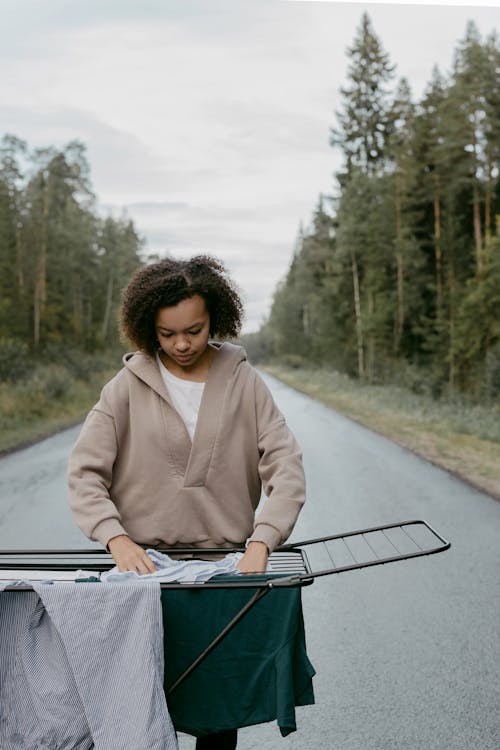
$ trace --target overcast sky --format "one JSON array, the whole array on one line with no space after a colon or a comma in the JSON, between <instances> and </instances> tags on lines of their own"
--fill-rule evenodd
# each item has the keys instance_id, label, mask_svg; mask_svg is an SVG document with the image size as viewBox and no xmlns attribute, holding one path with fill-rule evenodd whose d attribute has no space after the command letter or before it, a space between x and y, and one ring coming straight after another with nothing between
<instances>
[{"instance_id":1,"label":"overcast sky","mask_svg":"<svg viewBox=\"0 0 500 750\"><path fill-rule=\"evenodd\" d=\"M500 25L499 0L487 6L351 3L271 0L0 0L0 135L11 133L27 140L31 147L60 146L75 138L87 144L94 188L102 214L127 212L145 239L148 252L183 256L206 251L224 259L243 292L247 313L245 331L256 330L267 314L276 284L286 274L300 222L308 225L320 192L331 194L340 157L329 145L329 133L340 105L339 87L344 83L347 67L346 48L352 43L364 11L370 15L374 29L401 76L407 76L416 100L421 96L435 63L446 73L451 67L455 45L464 36L467 20L474 19L484 37Z\"/></svg>"}]
</instances>

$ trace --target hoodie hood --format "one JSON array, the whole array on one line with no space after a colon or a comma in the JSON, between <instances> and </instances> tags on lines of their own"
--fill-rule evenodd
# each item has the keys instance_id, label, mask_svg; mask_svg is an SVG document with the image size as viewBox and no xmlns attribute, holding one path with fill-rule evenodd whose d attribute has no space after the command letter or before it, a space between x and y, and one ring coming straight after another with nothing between
<instances>
[{"instance_id":1,"label":"hoodie hood","mask_svg":"<svg viewBox=\"0 0 500 750\"><path fill-rule=\"evenodd\" d=\"M219 351L210 368L204 390L199 412L197 427L192 444L181 418L172 405L157 362L147 354L139 352L126 355L123 359L126 369L146 384L167 402L170 407L166 416L171 434L174 430L178 437L173 443L174 462L185 470L184 486L202 486L205 482L221 420L221 406L224 401L226 390L230 389L238 370L246 361L246 353L242 347L225 342L217 345Z\"/></svg>"},{"instance_id":2,"label":"hoodie hood","mask_svg":"<svg viewBox=\"0 0 500 750\"><path fill-rule=\"evenodd\" d=\"M210 368L207 383L207 387L218 382L223 382L232 377L240 365L248 360L245 350L240 346L227 342L222 343L210 342L219 351ZM169 400L158 365L155 359L142 351L125 353L122 360L124 367L154 390L165 399ZM210 391L214 390L210 386Z\"/></svg>"}]
</instances>

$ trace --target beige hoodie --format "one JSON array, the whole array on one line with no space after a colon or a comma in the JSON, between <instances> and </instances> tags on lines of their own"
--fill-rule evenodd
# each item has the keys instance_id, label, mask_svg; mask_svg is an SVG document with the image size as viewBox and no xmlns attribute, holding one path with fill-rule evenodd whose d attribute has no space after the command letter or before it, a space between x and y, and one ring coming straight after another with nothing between
<instances>
[{"instance_id":1,"label":"beige hoodie","mask_svg":"<svg viewBox=\"0 0 500 750\"><path fill-rule=\"evenodd\" d=\"M239 546L248 539L265 542L271 551L289 536L305 498L305 483L300 450L262 379L248 363L243 348L223 343L211 367L201 403L193 444L180 416L171 404L156 361L142 352L124 356L124 368L104 387L99 401L88 415L69 460L69 500L77 523L88 537L105 545L115 535L126 533L136 542L149 545L216 547ZM262 487L268 498L254 522Z\"/></svg>"}]
</instances>

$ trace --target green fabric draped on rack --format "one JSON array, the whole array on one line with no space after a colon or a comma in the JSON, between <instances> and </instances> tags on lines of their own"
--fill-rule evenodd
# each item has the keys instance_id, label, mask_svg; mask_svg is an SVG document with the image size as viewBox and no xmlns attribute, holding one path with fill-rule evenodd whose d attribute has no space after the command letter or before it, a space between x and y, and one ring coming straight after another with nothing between
<instances>
[{"instance_id":1,"label":"green fabric draped on rack","mask_svg":"<svg viewBox=\"0 0 500 750\"><path fill-rule=\"evenodd\" d=\"M167 698L170 714L177 730L196 736L276 720L283 736L296 730L295 707L314 703L312 680L315 671L307 657L300 588L273 590L257 603L213 651ZM218 634L254 593L254 589L180 590L162 590L165 654L165 691Z\"/></svg>"}]
</instances>

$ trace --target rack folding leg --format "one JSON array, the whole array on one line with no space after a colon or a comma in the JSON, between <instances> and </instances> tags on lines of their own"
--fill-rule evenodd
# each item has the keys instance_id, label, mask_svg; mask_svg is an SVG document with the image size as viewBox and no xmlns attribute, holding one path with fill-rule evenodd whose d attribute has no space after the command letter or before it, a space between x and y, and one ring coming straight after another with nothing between
<instances>
[{"instance_id":1,"label":"rack folding leg","mask_svg":"<svg viewBox=\"0 0 500 750\"><path fill-rule=\"evenodd\" d=\"M268 573L256 576L226 576L219 580L213 579L203 584L187 583L160 583L162 589L255 589L252 596L193 661L167 688L167 696L176 690L254 607L261 599L274 589L293 588L310 585L316 578L433 554L447 550L451 545L424 520L410 520L281 545L270 555ZM19 571L19 578L26 572L26 578L35 571L75 571L79 569L103 572L114 566L113 558L109 554L98 549L84 550L0 550L0 577L5 578L11 570ZM323 550L323 555L330 563L328 567L312 568L306 550L319 549ZM27 581L22 584L9 585L3 590L33 590ZM170 550L160 547L161 552L192 555L192 548ZM203 555L222 554L219 549L203 550ZM229 553L243 550L234 548L223 551Z\"/></svg>"}]
</instances>

